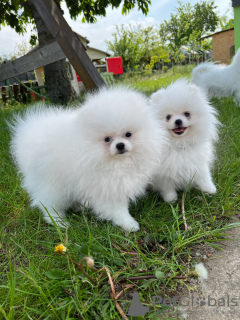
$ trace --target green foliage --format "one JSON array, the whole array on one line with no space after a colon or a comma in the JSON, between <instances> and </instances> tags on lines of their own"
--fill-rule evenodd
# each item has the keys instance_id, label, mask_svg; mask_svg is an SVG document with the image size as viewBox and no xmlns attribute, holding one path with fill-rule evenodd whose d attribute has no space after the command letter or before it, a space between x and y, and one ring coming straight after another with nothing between
<instances>
[{"instance_id":1,"label":"green foliage","mask_svg":"<svg viewBox=\"0 0 240 320\"><path fill-rule=\"evenodd\" d=\"M65 274L65 272L63 270L54 268L55 269L52 269L47 272L46 271L46 276L51 279L60 279L64 278Z\"/></svg>"},{"instance_id":2,"label":"green foliage","mask_svg":"<svg viewBox=\"0 0 240 320\"><path fill-rule=\"evenodd\" d=\"M164 62L166 63L172 61L169 59L169 55L163 52L160 52L158 56L152 56L149 64L145 67L146 73L146 74L150 74L152 71L155 64L162 61L164 64ZM163 70L164 70L168 67L163 66L162 69Z\"/></svg>"},{"instance_id":3,"label":"green foliage","mask_svg":"<svg viewBox=\"0 0 240 320\"><path fill-rule=\"evenodd\" d=\"M113 42L107 40L108 50L112 51L114 56L121 56L123 61L123 67L132 69L140 67L145 67L145 65L150 63L151 57L156 56L160 59L165 58L165 56L168 56L166 50L162 44L157 30L153 27L142 28L139 24L135 27L131 26L127 26L121 25L120 27L116 25L116 31L113 35L114 39Z\"/></svg>"},{"instance_id":4,"label":"green foliage","mask_svg":"<svg viewBox=\"0 0 240 320\"><path fill-rule=\"evenodd\" d=\"M230 28L234 28L234 19L230 18L232 19L229 19L228 21L225 19L222 20L221 23L222 30L225 30Z\"/></svg>"},{"instance_id":5,"label":"green foliage","mask_svg":"<svg viewBox=\"0 0 240 320\"><path fill-rule=\"evenodd\" d=\"M163 43L168 43L171 50L174 52L178 51L178 50L181 46L182 45L186 43L189 35L189 31L191 12L189 12L190 10L191 4L189 3L182 6L181 11L185 11L184 15L179 13L180 9L178 7L177 11L178 10L177 14L171 14L171 17L169 21L164 20L164 21L160 26L159 33Z\"/></svg>"},{"instance_id":6,"label":"green foliage","mask_svg":"<svg viewBox=\"0 0 240 320\"><path fill-rule=\"evenodd\" d=\"M164 21L160 26L160 30L159 30L162 41L169 44L169 46L173 52L178 52L181 46L190 42L201 41L199 40L203 35L205 33L210 32L214 32L217 27L219 23L219 18L216 12L216 7L213 0L209 2L205 1L202 1L193 5L189 2L189 3L184 4L178 0L179 7L175 8L176 13L171 15L170 21Z\"/></svg>"},{"instance_id":7,"label":"green foliage","mask_svg":"<svg viewBox=\"0 0 240 320\"><path fill-rule=\"evenodd\" d=\"M0 25L8 25L16 31L17 33L22 34L26 32L26 28L27 24L32 23L34 24L34 20L30 9L28 5L27 0L2 0L0 3ZM66 4L70 14L71 18L76 20L76 19L81 13L83 16L82 21L92 23L96 22L96 16L106 16L106 8L111 5L113 9L114 8L118 8L122 2L121 0L106 0L86 1L70 0L66 0ZM139 10L146 14L148 11L148 7L151 2L150 0L139 0L135 1L129 0L123 0L122 14L127 14L131 10L137 5ZM56 3L61 4L62 0L55 0ZM32 40L34 40L34 36Z\"/></svg>"},{"instance_id":8,"label":"green foliage","mask_svg":"<svg viewBox=\"0 0 240 320\"><path fill-rule=\"evenodd\" d=\"M204 50L212 50L212 39L208 38L209 39L205 39L201 40L201 49Z\"/></svg>"},{"instance_id":9,"label":"green foliage","mask_svg":"<svg viewBox=\"0 0 240 320\"><path fill-rule=\"evenodd\" d=\"M200 3L196 3L193 7L193 18L192 22L194 22L194 25L192 25L192 31L200 31L200 33L199 38L203 36L205 34L209 32L211 32L211 33L215 31L219 23L219 19L218 14L216 11L217 7L214 2L215 1L201 1Z\"/></svg>"},{"instance_id":10,"label":"green foliage","mask_svg":"<svg viewBox=\"0 0 240 320\"><path fill-rule=\"evenodd\" d=\"M37 35L33 34L30 36L30 40L29 43L33 46L35 46L37 44L38 40L38 39Z\"/></svg>"},{"instance_id":11,"label":"green foliage","mask_svg":"<svg viewBox=\"0 0 240 320\"><path fill-rule=\"evenodd\" d=\"M106 16L106 10L109 5L113 8L118 8L122 2L121 0L106 0L88 1L66 0L66 4L70 12L71 18L76 19L78 15L83 14L82 22L86 21L92 23L96 22L96 16ZM123 0L122 14L126 14L130 12L137 4L138 6L138 10L142 11L146 15L148 11L148 7L151 2L150 0L139 0L135 1L129 0Z\"/></svg>"},{"instance_id":12,"label":"green foliage","mask_svg":"<svg viewBox=\"0 0 240 320\"><path fill-rule=\"evenodd\" d=\"M0 25L4 25L3 26L7 25L14 29L17 33L22 34L27 31L26 30L26 24L32 22L32 18L31 13L27 5L27 0L15 0L11 1L7 0L3 0L1 1L0 2Z\"/></svg>"}]
</instances>

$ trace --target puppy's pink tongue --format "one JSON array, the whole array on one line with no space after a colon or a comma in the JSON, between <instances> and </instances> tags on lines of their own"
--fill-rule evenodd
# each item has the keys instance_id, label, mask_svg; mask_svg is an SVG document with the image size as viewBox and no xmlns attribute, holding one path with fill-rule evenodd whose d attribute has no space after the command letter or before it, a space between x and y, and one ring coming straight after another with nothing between
<instances>
[{"instance_id":1,"label":"puppy's pink tongue","mask_svg":"<svg viewBox=\"0 0 240 320\"><path fill-rule=\"evenodd\" d=\"M182 127L181 128L177 128L173 129L174 132L179 133L180 133L184 132L186 128Z\"/></svg>"}]
</instances>

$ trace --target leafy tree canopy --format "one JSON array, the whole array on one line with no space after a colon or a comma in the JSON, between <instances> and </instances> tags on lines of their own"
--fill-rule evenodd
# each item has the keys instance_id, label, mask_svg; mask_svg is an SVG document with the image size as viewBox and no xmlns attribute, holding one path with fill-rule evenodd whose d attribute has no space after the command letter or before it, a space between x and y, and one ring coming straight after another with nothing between
<instances>
[{"instance_id":1,"label":"leafy tree canopy","mask_svg":"<svg viewBox=\"0 0 240 320\"><path fill-rule=\"evenodd\" d=\"M26 7L27 2L26 1L14 0L3 0L1 1L0 2L0 25L4 25L3 26L7 25L14 29L18 33L24 33L26 30L26 24L30 22L31 22L32 18L31 17L30 11L27 12Z\"/></svg>"},{"instance_id":2,"label":"leafy tree canopy","mask_svg":"<svg viewBox=\"0 0 240 320\"><path fill-rule=\"evenodd\" d=\"M189 3L184 4L178 0L179 7L174 8L176 13L171 14L169 21L164 21L160 26L160 36L164 43L168 43L173 51L177 51L183 44L188 44L191 35L196 34L198 35L198 42L205 33L214 32L219 24L220 20L216 11L217 7L213 1L202 1L193 5L189 1Z\"/></svg>"},{"instance_id":3,"label":"leafy tree canopy","mask_svg":"<svg viewBox=\"0 0 240 320\"><path fill-rule=\"evenodd\" d=\"M118 8L122 3L122 13L126 14L132 9L136 6L146 15L148 11L148 7L151 3L151 0L86 0L81 1L77 0L66 0L66 4L72 19L76 19L81 13L83 16L82 21L92 23L96 22L98 16L106 16L106 10L108 6L112 6L112 8ZM29 23L34 23L30 8L29 8L27 0L0 0L0 25L8 25L12 28L18 33L22 33L26 32L26 25ZM57 4L61 5L62 0L54 0Z\"/></svg>"},{"instance_id":4,"label":"leafy tree canopy","mask_svg":"<svg viewBox=\"0 0 240 320\"><path fill-rule=\"evenodd\" d=\"M114 56L121 56L123 60L123 64L124 68L136 68L140 66L143 67L151 61L152 56L160 56L163 52L166 56L166 51L164 47L161 42L158 30L153 27L142 28L140 24L135 27L131 26L127 26L121 25L120 27L116 25L116 31L113 35L114 38L113 41L106 41L109 50L113 52Z\"/></svg>"},{"instance_id":5,"label":"leafy tree canopy","mask_svg":"<svg viewBox=\"0 0 240 320\"><path fill-rule=\"evenodd\" d=\"M225 29L233 28L234 26L234 19L230 18L232 19L227 20L229 21L224 21L224 19L221 23L222 30L227 30Z\"/></svg>"}]
</instances>

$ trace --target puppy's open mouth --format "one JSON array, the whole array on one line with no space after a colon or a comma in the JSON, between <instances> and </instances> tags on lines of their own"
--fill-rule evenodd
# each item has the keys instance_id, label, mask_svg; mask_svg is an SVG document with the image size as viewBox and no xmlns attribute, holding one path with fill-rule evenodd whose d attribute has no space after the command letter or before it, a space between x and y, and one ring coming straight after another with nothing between
<instances>
[{"instance_id":1,"label":"puppy's open mouth","mask_svg":"<svg viewBox=\"0 0 240 320\"><path fill-rule=\"evenodd\" d=\"M184 133L187 128L188 127L180 127L176 128L172 130L175 134L180 135Z\"/></svg>"},{"instance_id":2,"label":"puppy's open mouth","mask_svg":"<svg viewBox=\"0 0 240 320\"><path fill-rule=\"evenodd\" d=\"M128 151L124 149L125 150L118 150L117 154L124 154L128 152Z\"/></svg>"}]
</instances>

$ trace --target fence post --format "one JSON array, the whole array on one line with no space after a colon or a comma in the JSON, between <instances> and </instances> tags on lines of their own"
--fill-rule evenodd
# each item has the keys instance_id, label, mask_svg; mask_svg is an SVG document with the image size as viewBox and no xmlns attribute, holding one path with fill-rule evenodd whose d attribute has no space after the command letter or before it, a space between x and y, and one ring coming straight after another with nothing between
<instances>
[{"instance_id":1,"label":"fence post","mask_svg":"<svg viewBox=\"0 0 240 320\"><path fill-rule=\"evenodd\" d=\"M5 104L7 100L7 87L6 86L2 86L1 88L2 96L2 100Z\"/></svg>"}]
</instances>

